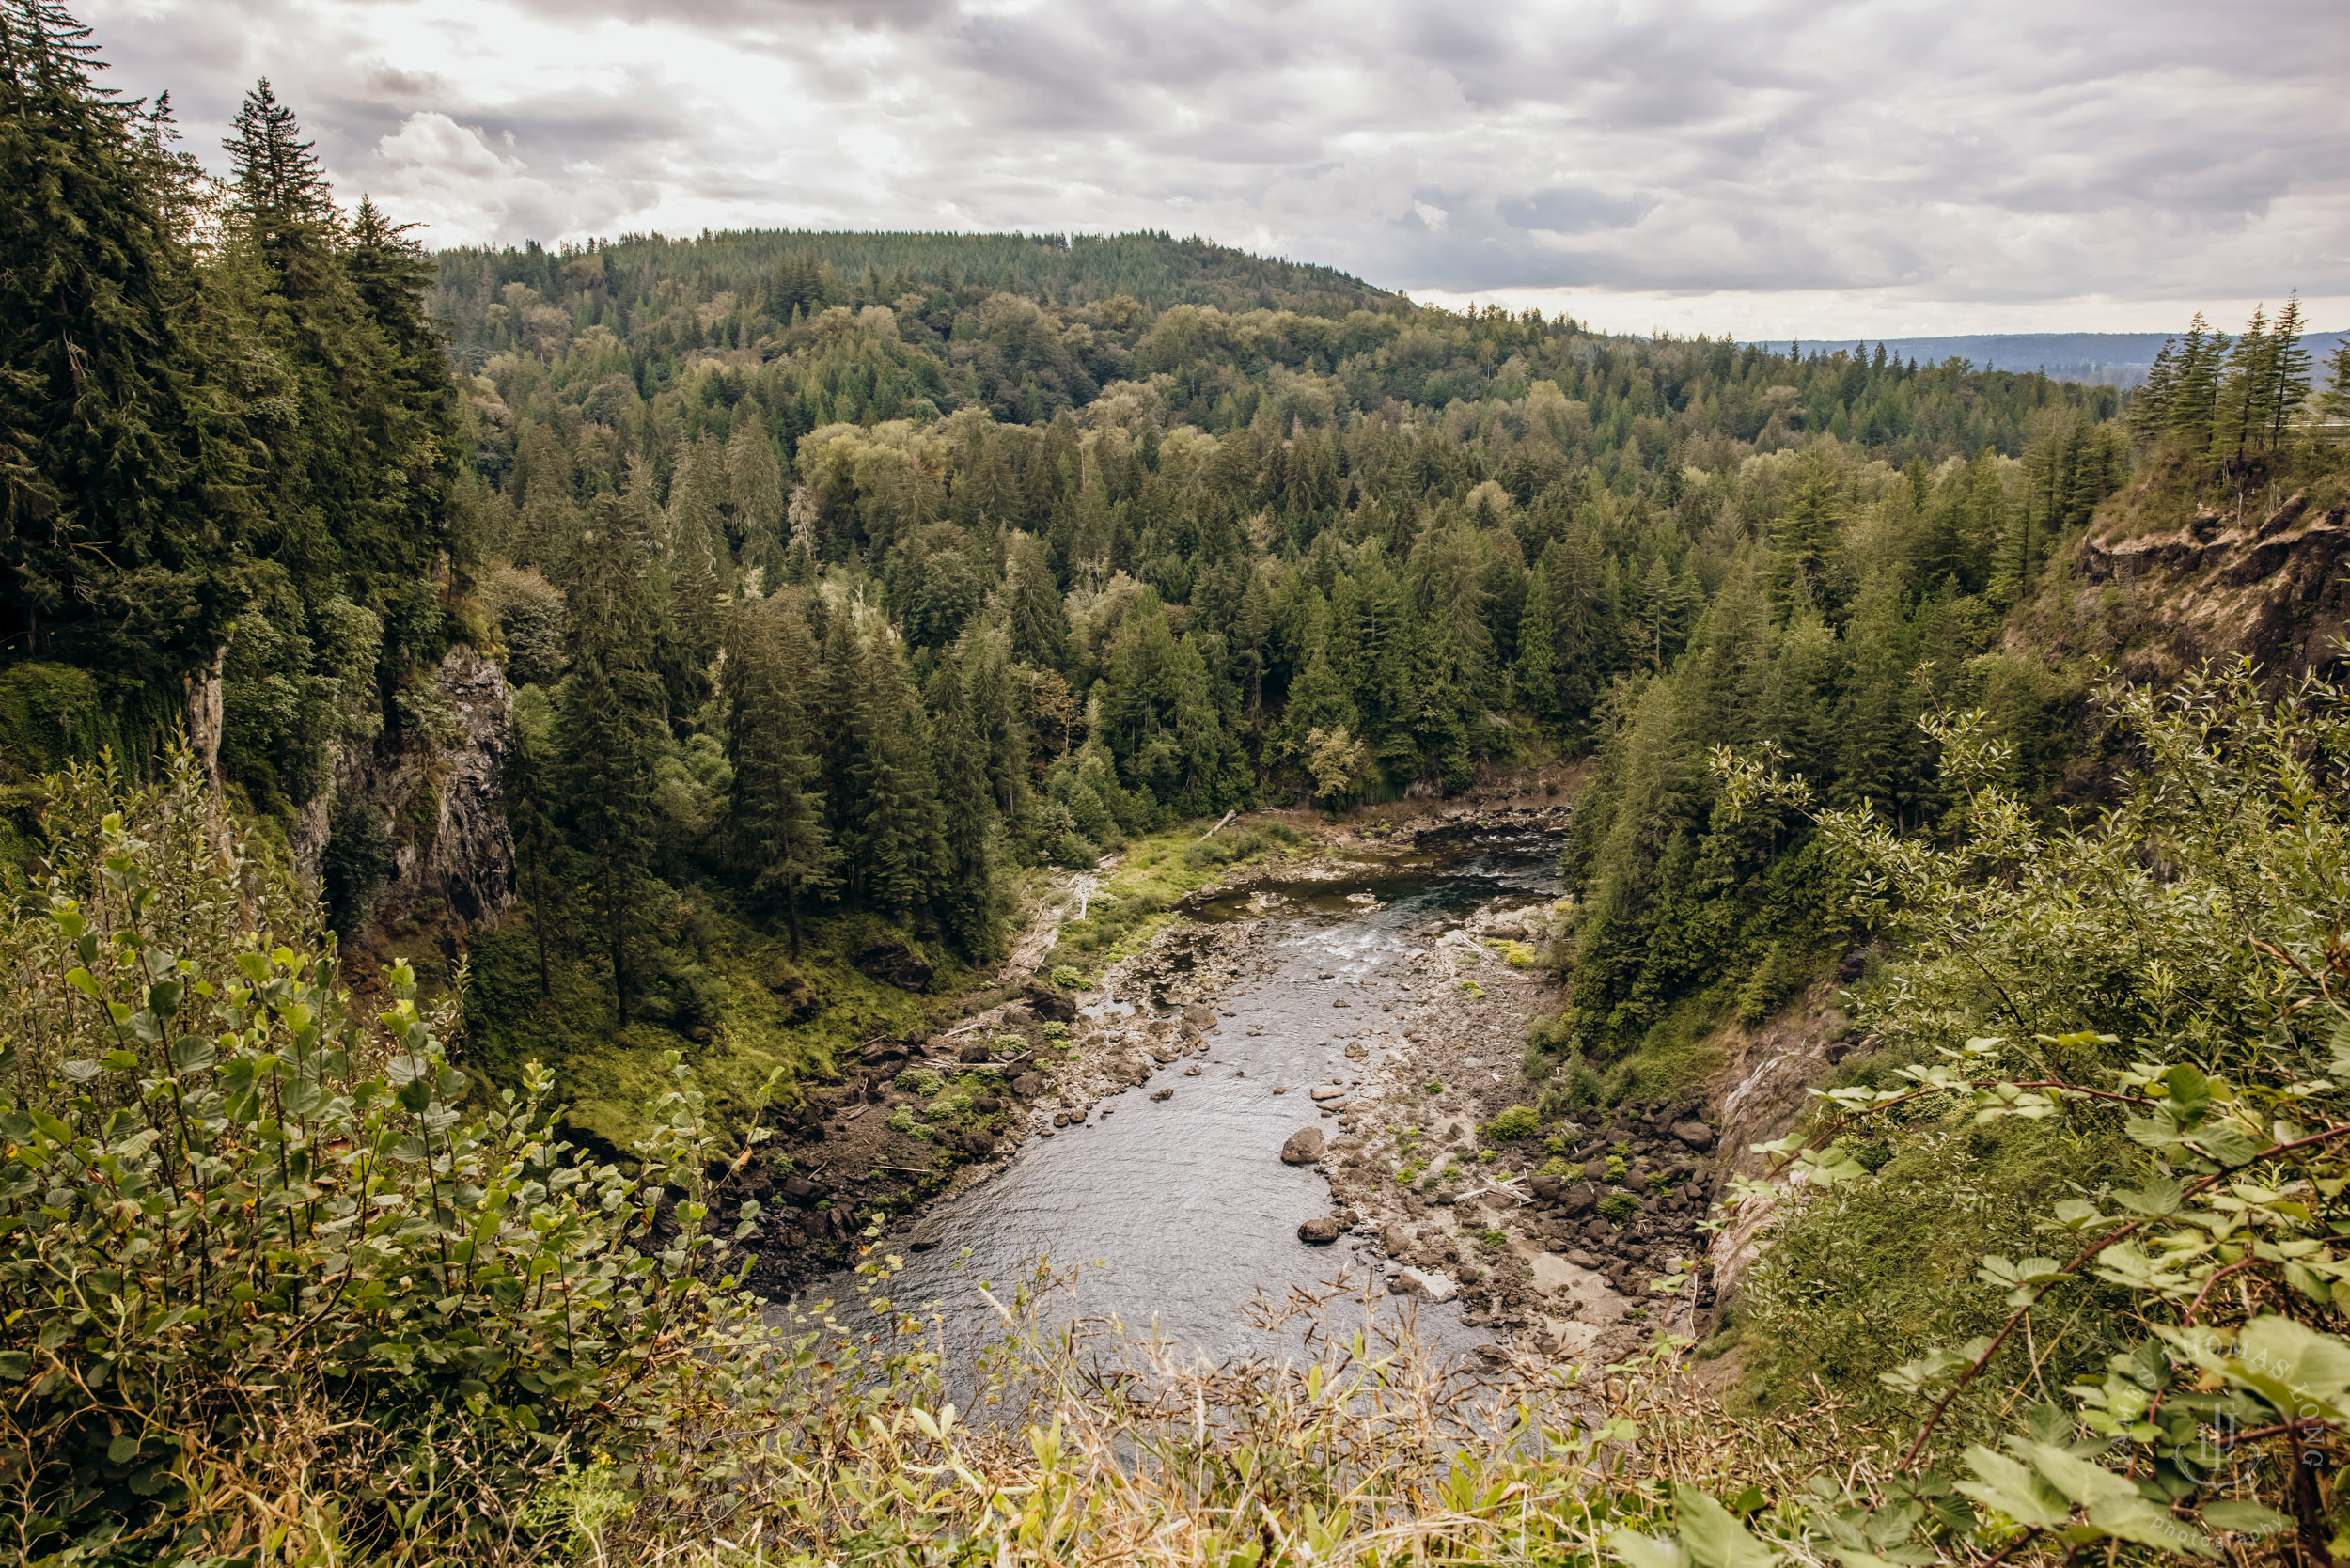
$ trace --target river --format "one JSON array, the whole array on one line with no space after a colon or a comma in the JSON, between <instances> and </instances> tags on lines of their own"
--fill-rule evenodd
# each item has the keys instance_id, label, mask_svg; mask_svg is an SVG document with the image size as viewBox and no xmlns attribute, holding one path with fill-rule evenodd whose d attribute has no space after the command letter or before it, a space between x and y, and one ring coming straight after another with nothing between
<instances>
[{"instance_id":1,"label":"river","mask_svg":"<svg viewBox=\"0 0 2350 1568\"><path fill-rule=\"evenodd\" d=\"M1555 839L1468 830L1441 851L1384 858L1372 870L1334 881L1252 880L1187 902L1177 926L1159 936L1181 958L1183 943L1221 922L1259 920L1250 965L1218 998L1205 1055L1167 1062L1140 1090L1104 1099L1082 1123L1032 1138L991 1177L940 1198L919 1225L929 1250L909 1251L912 1231L901 1227L883 1246L906 1261L889 1294L901 1309L937 1315L949 1368L964 1366L1003 1326L980 1288L1001 1299L1045 1265L1076 1274L1056 1316L1116 1320L1136 1334L1152 1333L1213 1359L1264 1347L1251 1305L1369 1276L1378 1258L1369 1239L1344 1235L1335 1247L1308 1247L1297 1238L1299 1223L1332 1212L1329 1185L1317 1169L1279 1163L1282 1141L1304 1125L1334 1130L1308 1099L1308 1088L1334 1078L1367 1077L1423 1010L1445 1005L1443 997L1413 996L1404 962L1482 905L1556 897ZM1420 1341L1448 1357L1484 1341L1455 1303L1417 1307ZM854 1277L838 1276L801 1293L800 1302L854 1300ZM1092 1014L1153 1010L1157 997L1089 996ZM1344 1055L1350 1034L1369 1047L1361 1059ZM1356 1010L1333 1015L1339 995Z\"/></svg>"}]
</instances>

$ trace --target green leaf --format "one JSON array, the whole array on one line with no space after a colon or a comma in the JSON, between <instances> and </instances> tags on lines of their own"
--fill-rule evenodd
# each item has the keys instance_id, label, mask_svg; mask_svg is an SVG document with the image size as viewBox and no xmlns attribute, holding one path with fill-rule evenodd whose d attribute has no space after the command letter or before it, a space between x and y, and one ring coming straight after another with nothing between
<instances>
[{"instance_id":1,"label":"green leaf","mask_svg":"<svg viewBox=\"0 0 2350 1568\"><path fill-rule=\"evenodd\" d=\"M1696 1568L1767 1568L1777 1560L1777 1554L1748 1532L1730 1511L1706 1493L1687 1485L1675 1485L1677 1530Z\"/></svg>"},{"instance_id":2,"label":"green leaf","mask_svg":"<svg viewBox=\"0 0 2350 1568\"><path fill-rule=\"evenodd\" d=\"M22 1381L28 1376L31 1369L29 1352L18 1350L0 1351L0 1378L8 1381Z\"/></svg>"},{"instance_id":3,"label":"green leaf","mask_svg":"<svg viewBox=\"0 0 2350 1568\"><path fill-rule=\"evenodd\" d=\"M2184 1111L2192 1116L2209 1105L2211 1098L2207 1078L2197 1069L2187 1063L2171 1066L2162 1076L2170 1100Z\"/></svg>"},{"instance_id":4,"label":"green leaf","mask_svg":"<svg viewBox=\"0 0 2350 1568\"><path fill-rule=\"evenodd\" d=\"M2112 1195L2118 1202L2137 1213L2159 1216L2176 1213L2180 1205L2182 1190L2177 1180L2166 1176L2151 1181L2141 1189L2117 1189Z\"/></svg>"},{"instance_id":5,"label":"green leaf","mask_svg":"<svg viewBox=\"0 0 2350 1568\"><path fill-rule=\"evenodd\" d=\"M212 1066L217 1059L217 1050L211 1042L199 1036L184 1035L172 1046L171 1057L174 1068L185 1072L205 1070Z\"/></svg>"},{"instance_id":6,"label":"green leaf","mask_svg":"<svg viewBox=\"0 0 2350 1568\"><path fill-rule=\"evenodd\" d=\"M2186 1141L2223 1167L2232 1168L2250 1164L2262 1154L2262 1148L2237 1128L2225 1121L2197 1131Z\"/></svg>"},{"instance_id":7,"label":"green leaf","mask_svg":"<svg viewBox=\"0 0 2350 1568\"><path fill-rule=\"evenodd\" d=\"M2107 1534L2159 1549L2212 1557L2220 1555L2206 1538L2141 1496L2129 1481L2050 1443L2032 1443L2026 1446L2035 1470L2086 1509L2089 1524Z\"/></svg>"},{"instance_id":8,"label":"green leaf","mask_svg":"<svg viewBox=\"0 0 2350 1568\"><path fill-rule=\"evenodd\" d=\"M1690 1568L1690 1558L1677 1541L1661 1541L1630 1529L1619 1529L1608 1538L1609 1550L1634 1568Z\"/></svg>"},{"instance_id":9,"label":"green leaf","mask_svg":"<svg viewBox=\"0 0 2350 1568\"><path fill-rule=\"evenodd\" d=\"M2305 1407L2313 1400L2337 1415L2345 1413L2344 1394L2350 1392L2350 1344L2280 1316L2263 1315L2241 1330L2232 1355L2222 1369L2231 1379L2251 1388L2278 1409L2294 1418L2314 1413Z\"/></svg>"},{"instance_id":10,"label":"green leaf","mask_svg":"<svg viewBox=\"0 0 2350 1568\"><path fill-rule=\"evenodd\" d=\"M111 1441L108 1448L108 1460L116 1465L124 1464L137 1455L141 1440L134 1435L117 1435Z\"/></svg>"},{"instance_id":11,"label":"green leaf","mask_svg":"<svg viewBox=\"0 0 2350 1568\"><path fill-rule=\"evenodd\" d=\"M2238 1499L2223 1499L2205 1504L2201 1511L2202 1519L2211 1528L2227 1532L2264 1535L2274 1533L2286 1529L2289 1522L2280 1514L2257 1502Z\"/></svg>"},{"instance_id":12,"label":"green leaf","mask_svg":"<svg viewBox=\"0 0 2350 1568\"><path fill-rule=\"evenodd\" d=\"M2047 1496L2047 1490L2028 1466L1979 1445L1966 1450L1966 1460L1979 1480L1958 1482L1954 1490L2022 1525L2054 1529L2069 1520L2071 1508Z\"/></svg>"}]
</instances>

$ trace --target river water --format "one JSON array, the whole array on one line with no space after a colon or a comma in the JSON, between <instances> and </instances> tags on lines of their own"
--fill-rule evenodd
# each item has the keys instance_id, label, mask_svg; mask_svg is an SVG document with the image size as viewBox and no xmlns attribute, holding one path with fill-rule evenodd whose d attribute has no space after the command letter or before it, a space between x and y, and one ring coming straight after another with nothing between
<instances>
[{"instance_id":1,"label":"river water","mask_svg":"<svg viewBox=\"0 0 2350 1568\"><path fill-rule=\"evenodd\" d=\"M1044 1265L1073 1273L1047 1317L1114 1319L1138 1337L1152 1334L1211 1359L1267 1348L1251 1305L1368 1275L1374 1257L1367 1242L1350 1236L1320 1248L1299 1242L1298 1224L1333 1210L1328 1185L1313 1168L1281 1165L1277 1150L1292 1132L1310 1125L1337 1137L1338 1123L1318 1114L1307 1090L1333 1078L1363 1077L1442 996L1413 996L1404 961L1480 907L1557 896L1555 839L1467 831L1443 851L1385 860L1375 872L1335 882L1258 882L1187 903L1170 944L1216 923L1254 917L1267 923L1244 972L1218 998L1207 1054L1165 1064L1144 1087L1103 1100L1081 1124L1031 1139L993 1177L937 1200L920 1225L936 1247L910 1253L905 1229L885 1238L882 1250L903 1255L906 1266L888 1293L900 1309L938 1316L948 1367L964 1367L1003 1330L980 1288L1004 1300ZM1485 1341L1455 1304L1416 1308L1421 1342L1448 1357ZM800 1301L854 1299L854 1278L843 1275L801 1294ZM1091 1011L1152 1011L1156 998L1108 996ZM1346 1058L1346 1037L1363 1030L1369 1059Z\"/></svg>"}]
</instances>

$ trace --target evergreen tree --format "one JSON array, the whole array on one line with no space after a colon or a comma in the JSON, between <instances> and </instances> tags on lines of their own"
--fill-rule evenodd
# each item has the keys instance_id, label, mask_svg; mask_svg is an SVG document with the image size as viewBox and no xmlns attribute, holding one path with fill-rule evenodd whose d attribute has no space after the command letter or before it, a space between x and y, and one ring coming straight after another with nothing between
<instances>
[{"instance_id":1,"label":"evergreen tree","mask_svg":"<svg viewBox=\"0 0 2350 1568\"><path fill-rule=\"evenodd\" d=\"M2317 411L2321 418L2335 421L2350 419L2350 339L2338 344L2334 352L2326 361L2328 378L2326 389L2319 399Z\"/></svg>"},{"instance_id":2,"label":"evergreen tree","mask_svg":"<svg viewBox=\"0 0 2350 1568\"><path fill-rule=\"evenodd\" d=\"M804 904L833 886L833 852L823 824L823 802L812 788L820 769L809 740L806 698L816 686L815 661L807 628L794 608L779 596L744 605L733 616L723 681L728 716L728 757L732 772L728 826L736 865L748 872L754 894L781 903L794 958L802 951Z\"/></svg>"},{"instance_id":3,"label":"evergreen tree","mask_svg":"<svg viewBox=\"0 0 2350 1568\"><path fill-rule=\"evenodd\" d=\"M783 472L757 412L745 405L726 447L726 469L732 509L734 531L740 536L743 565L760 568L764 588L770 592L783 580L785 541L781 535L785 515Z\"/></svg>"},{"instance_id":4,"label":"evergreen tree","mask_svg":"<svg viewBox=\"0 0 2350 1568\"><path fill-rule=\"evenodd\" d=\"M2230 466L2241 468L2251 447L2265 435L2268 424L2267 404L2273 390L2276 349L2263 306L2258 307L2225 362L2217 402L2219 413L2214 434L2215 446L2224 444Z\"/></svg>"},{"instance_id":5,"label":"evergreen tree","mask_svg":"<svg viewBox=\"0 0 2350 1568\"><path fill-rule=\"evenodd\" d=\"M1067 618L1063 602L1047 563L1042 544L1032 534L1015 534L1009 548L1004 593L1014 656L1044 668L1059 668L1066 655Z\"/></svg>"},{"instance_id":6,"label":"evergreen tree","mask_svg":"<svg viewBox=\"0 0 2350 1568\"><path fill-rule=\"evenodd\" d=\"M2266 399L2270 408L2270 425L2265 443L2272 449L2282 447L2286 424L2307 400L2311 384L2311 358L2302 342L2302 314L2296 292L2290 296L2274 327L2271 361L2272 387Z\"/></svg>"},{"instance_id":7,"label":"evergreen tree","mask_svg":"<svg viewBox=\"0 0 2350 1568\"><path fill-rule=\"evenodd\" d=\"M1821 464L1807 463L1773 529L1774 551L1768 584L1769 597L1786 612L1803 604L1828 610L1827 579L1831 556L1835 548L1839 511L1832 475Z\"/></svg>"},{"instance_id":8,"label":"evergreen tree","mask_svg":"<svg viewBox=\"0 0 2350 1568\"><path fill-rule=\"evenodd\" d=\"M2226 335L2212 333L2200 311L2192 319L2178 353L2175 379L2168 399L2167 429L2186 451L2201 457L2211 448L2217 412L2221 365L2231 348Z\"/></svg>"},{"instance_id":9,"label":"evergreen tree","mask_svg":"<svg viewBox=\"0 0 2350 1568\"><path fill-rule=\"evenodd\" d=\"M196 334L202 321L193 259L166 226L157 170L127 106L100 93L90 77L100 68L86 27L45 0L10 0L0 8L0 649L84 659L119 678L159 683L211 654L238 605L226 556L245 535L243 430L206 375L212 351Z\"/></svg>"},{"instance_id":10,"label":"evergreen tree","mask_svg":"<svg viewBox=\"0 0 2350 1568\"><path fill-rule=\"evenodd\" d=\"M1520 620L1516 674L1519 690L1538 717L1555 724L1560 716L1560 686L1556 653L1559 616L1546 562L1538 562L1531 575Z\"/></svg>"},{"instance_id":11,"label":"evergreen tree","mask_svg":"<svg viewBox=\"0 0 2350 1568\"><path fill-rule=\"evenodd\" d=\"M932 904L948 937L963 953L975 959L993 956L1000 946L1005 903L996 862L999 829L990 781L988 751L982 740L969 671L959 651L944 660L930 682L931 723L942 827L943 857Z\"/></svg>"},{"instance_id":12,"label":"evergreen tree","mask_svg":"<svg viewBox=\"0 0 2350 1568\"><path fill-rule=\"evenodd\" d=\"M588 878L612 972L616 1017L626 1022L652 854L652 795L656 766L666 741L662 685L654 666L655 605L646 582L643 554L618 525L617 505L606 497L593 528L582 540L574 583L568 590L568 634L572 662L559 691L560 741L572 833L588 863Z\"/></svg>"},{"instance_id":13,"label":"evergreen tree","mask_svg":"<svg viewBox=\"0 0 2350 1568\"><path fill-rule=\"evenodd\" d=\"M331 249L339 228L329 186L310 141L302 138L294 111L277 100L268 78L263 78L245 96L232 122L232 133L227 142L240 211L268 266L281 277L319 267ZM298 279L299 292L318 286L316 278Z\"/></svg>"},{"instance_id":14,"label":"evergreen tree","mask_svg":"<svg viewBox=\"0 0 2350 1568\"><path fill-rule=\"evenodd\" d=\"M517 712L499 767L500 805L512 840L517 881L529 910L541 996L552 995L550 950L561 837L556 824L556 780L546 740L538 735L524 714Z\"/></svg>"}]
</instances>

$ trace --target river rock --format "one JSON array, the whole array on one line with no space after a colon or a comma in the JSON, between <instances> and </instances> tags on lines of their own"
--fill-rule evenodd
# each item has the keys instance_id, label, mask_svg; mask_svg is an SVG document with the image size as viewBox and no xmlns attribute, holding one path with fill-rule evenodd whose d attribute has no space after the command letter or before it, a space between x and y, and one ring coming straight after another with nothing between
<instances>
[{"instance_id":1,"label":"river rock","mask_svg":"<svg viewBox=\"0 0 2350 1568\"><path fill-rule=\"evenodd\" d=\"M973 1103L974 1109L981 1114L993 1114L1002 1109L1002 1102L1000 1098L991 1095L978 1096Z\"/></svg>"},{"instance_id":2,"label":"river rock","mask_svg":"<svg viewBox=\"0 0 2350 1568\"><path fill-rule=\"evenodd\" d=\"M1403 1266L1391 1276L1388 1288L1392 1294L1417 1294L1432 1303L1440 1304L1451 1300L1458 1293L1459 1286L1449 1277L1441 1272Z\"/></svg>"},{"instance_id":3,"label":"river rock","mask_svg":"<svg viewBox=\"0 0 2350 1568\"><path fill-rule=\"evenodd\" d=\"M1167 1087L1154 1091L1150 1097L1153 1102L1164 1102L1171 1099L1175 1092L1173 1087Z\"/></svg>"},{"instance_id":4,"label":"river rock","mask_svg":"<svg viewBox=\"0 0 2350 1568\"><path fill-rule=\"evenodd\" d=\"M1711 1150L1716 1141L1716 1135L1711 1127L1700 1121L1694 1121L1672 1125L1671 1132L1673 1137L1690 1149L1702 1152Z\"/></svg>"},{"instance_id":5,"label":"river rock","mask_svg":"<svg viewBox=\"0 0 2350 1568\"><path fill-rule=\"evenodd\" d=\"M1307 1245L1324 1246L1335 1243L1343 1228L1337 1216L1322 1216L1302 1222L1297 1230L1298 1238Z\"/></svg>"},{"instance_id":6,"label":"river rock","mask_svg":"<svg viewBox=\"0 0 2350 1568\"><path fill-rule=\"evenodd\" d=\"M1305 1128L1293 1133L1282 1146L1279 1156L1284 1164L1306 1165L1318 1163L1324 1156L1325 1150L1324 1135L1318 1129Z\"/></svg>"},{"instance_id":7,"label":"river rock","mask_svg":"<svg viewBox=\"0 0 2350 1568\"><path fill-rule=\"evenodd\" d=\"M957 1059L964 1064L979 1064L988 1062L992 1056L992 1049L987 1042L975 1040L963 1043L957 1054Z\"/></svg>"},{"instance_id":8,"label":"river rock","mask_svg":"<svg viewBox=\"0 0 2350 1568\"><path fill-rule=\"evenodd\" d=\"M1316 1086L1308 1092L1316 1104L1325 1104L1344 1099L1350 1091L1343 1083L1330 1082Z\"/></svg>"},{"instance_id":9,"label":"river rock","mask_svg":"<svg viewBox=\"0 0 2350 1568\"><path fill-rule=\"evenodd\" d=\"M1590 1212L1595 1207L1598 1200L1597 1191L1591 1184L1585 1182L1564 1187L1560 1190L1559 1200L1564 1213L1571 1216Z\"/></svg>"},{"instance_id":10,"label":"river rock","mask_svg":"<svg viewBox=\"0 0 2350 1568\"><path fill-rule=\"evenodd\" d=\"M828 1188L798 1172L787 1172L780 1184L779 1190L788 1200L803 1205L811 1203L827 1195Z\"/></svg>"},{"instance_id":11,"label":"river rock","mask_svg":"<svg viewBox=\"0 0 2350 1568\"><path fill-rule=\"evenodd\" d=\"M1013 1093L1022 1099L1031 1099L1043 1092L1047 1086L1044 1078L1034 1073L1023 1073L1014 1077L1010 1086Z\"/></svg>"},{"instance_id":12,"label":"river rock","mask_svg":"<svg viewBox=\"0 0 2350 1568\"><path fill-rule=\"evenodd\" d=\"M934 1249L940 1245L941 1237L938 1229L930 1223L918 1227L908 1238L908 1249L913 1252L921 1252Z\"/></svg>"},{"instance_id":13,"label":"river rock","mask_svg":"<svg viewBox=\"0 0 2350 1568\"><path fill-rule=\"evenodd\" d=\"M1529 1186L1537 1199L1546 1201L1556 1200L1561 1190L1561 1181L1557 1175L1547 1172L1537 1172L1529 1179Z\"/></svg>"}]
</instances>

